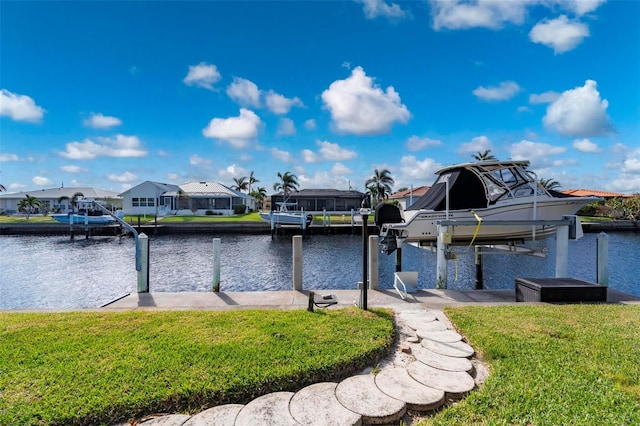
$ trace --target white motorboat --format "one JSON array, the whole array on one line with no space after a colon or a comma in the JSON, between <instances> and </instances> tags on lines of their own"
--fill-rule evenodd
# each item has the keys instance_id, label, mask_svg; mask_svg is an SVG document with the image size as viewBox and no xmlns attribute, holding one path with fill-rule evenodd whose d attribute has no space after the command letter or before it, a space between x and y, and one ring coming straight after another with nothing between
<instances>
[{"instance_id":1,"label":"white motorboat","mask_svg":"<svg viewBox=\"0 0 640 426\"><path fill-rule=\"evenodd\" d=\"M310 214L306 214L306 211L289 210L289 207L297 206L297 203L277 202L278 209L267 212L260 211L259 214L262 219L269 222L273 221L274 225L295 225L302 226L303 222L307 228L311 223L314 217Z\"/></svg>"},{"instance_id":2,"label":"white motorboat","mask_svg":"<svg viewBox=\"0 0 640 426\"><path fill-rule=\"evenodd\" d=\"M549 236L555 232L555 226L543 225L495 225L499 221L560 220L567 215L574 215L582 206L602 199L595 197L573 197L554 191L549 191L542 187L533 173L527 170L529 161L484 161L454 165L437 171L438 178L428 192L403 212L389 204L381 204L376 207L376 223L381 230L382 244L388 252L393 251L399 241L425 245L437 240L439 222L443 220L474 221L477 225L450 225L447 230L453 244L467 244L471 242L502 242L512 240L522 240ZM481 223L494 222L489 226Z\"/></svg>"},{"instance_id":3,"label":"white motorboat","mask_svg":"<svg viewBox=\"0 0 640 426\"><path fill-rule=\"evenodd\" d=\"M89 198L81 198L76 201L77 207L77 211L73 211L65 214L52 214L51 217L58 222L66 224L71 224L97 226L104 226L114 224L117 220L111 215L105 214L102 210L96 207L97 201Z\"/></svg>"}]
</instances>

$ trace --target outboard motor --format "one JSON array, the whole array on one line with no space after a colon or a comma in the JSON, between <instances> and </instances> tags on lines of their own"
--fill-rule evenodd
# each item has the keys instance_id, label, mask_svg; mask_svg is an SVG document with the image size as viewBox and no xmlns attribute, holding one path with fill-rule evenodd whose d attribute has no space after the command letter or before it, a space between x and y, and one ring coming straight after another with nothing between
<instances>
[{"instance_id":1,"label":"outboard motor","mask_svg":"<svg viewBox=\"0 0 640 426\"><path fill-rule=\"evenodd\" d=\"M386 203L379 203L375 209L375 221L381 232L381 238L380 243L382 248L382 252L388 255L394 252L398 246L396 236L397 238L397 233L389 229L389 227L384 224L402 223L404 220L401 213L400 208L394 205Z\"/></svg>"}]
</instances>

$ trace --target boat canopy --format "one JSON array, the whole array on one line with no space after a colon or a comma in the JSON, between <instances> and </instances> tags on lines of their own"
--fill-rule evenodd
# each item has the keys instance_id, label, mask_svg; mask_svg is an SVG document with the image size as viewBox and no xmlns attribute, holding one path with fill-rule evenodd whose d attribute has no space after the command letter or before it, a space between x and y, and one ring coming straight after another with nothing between
<instances>
[{"instance_id":1,"label":"boat canopy","mask_svg":"<svg viewBox=\"0 0 640 426\"><path fill-rule=\"evenodd\" d=\"M449 209L454 210L463 210L481 208L486 208L500 200L532 196L536 190L539 195L546 194L546 190L536 183L535 179L528 174L525 168L529 163L525 161L504 162L493 161L489 162L467 163L438 170L439 177L427 193L410 206L406 210L427 210L442 211L446 209L447 181L449 185Z\"/></svg>"}]
</instances>

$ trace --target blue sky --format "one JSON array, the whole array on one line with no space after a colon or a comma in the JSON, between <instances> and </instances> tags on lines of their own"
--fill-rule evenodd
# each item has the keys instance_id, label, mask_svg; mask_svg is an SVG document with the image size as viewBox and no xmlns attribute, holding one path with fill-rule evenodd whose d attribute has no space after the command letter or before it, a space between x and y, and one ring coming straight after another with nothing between
<instances>
[{"instance_id":1,"label":"blue sky","mask_svg":"<svg viewBox=\"0 0 640 426\"><path fill-rule=\"evenodd\" d=\"M544 0L400 1L360 0L356 1L214 2L12 2L0 2L0 181L10 192L60 186L92 186L119 192L146 180L180 184L191 180L215 180L231 186L234 177L254 175L270 194L278 172L289 171L297 175L301 188L363 189L374 169L389 168L398 188L431 184L438 167L471 160L474 153L488 149L499 159L527 159L539 177L557 179L564 189L587 188L629 193L640 191L640 1Z\"/></svg>"}]
</instances>

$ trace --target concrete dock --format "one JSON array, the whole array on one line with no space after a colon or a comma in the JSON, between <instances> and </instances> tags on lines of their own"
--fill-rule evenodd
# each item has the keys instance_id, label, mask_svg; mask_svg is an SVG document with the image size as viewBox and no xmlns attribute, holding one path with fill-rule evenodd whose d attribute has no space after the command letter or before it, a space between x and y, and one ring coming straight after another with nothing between
<instances>
[{"instance_id":1,"label":"concrete dock","mask_svg":"<svg viewBox=\"0 0 640 426\"><path fill-rule=\"evenodd\" d=\"M308 291L271 291L243 292L139 293L133 293L106 305L101 309L118 310L146 309L181 310L195 309L216 310L247 308L278 308L283 309L306 308L308 304ZM422 289L414 293L409 293L407 298L403 300L395 290L368 290L368 307L387 307L396 310L419 309L441 309L450 306L516 304L515 290L474 290L464 291L444 289ZM338 301L338 307L352 306L358 303L360 296L360 290L312 290L317 293L325 295L336 294ZM640 297L608 289L607 303L640 303Z\"/></svg>"}]
</instances>

